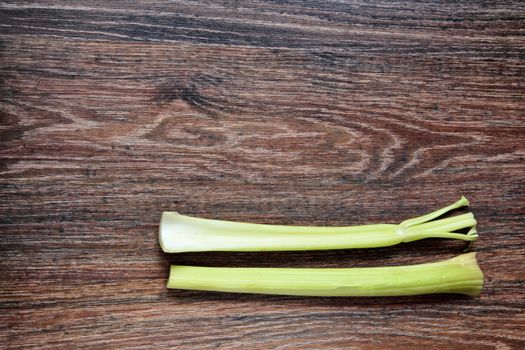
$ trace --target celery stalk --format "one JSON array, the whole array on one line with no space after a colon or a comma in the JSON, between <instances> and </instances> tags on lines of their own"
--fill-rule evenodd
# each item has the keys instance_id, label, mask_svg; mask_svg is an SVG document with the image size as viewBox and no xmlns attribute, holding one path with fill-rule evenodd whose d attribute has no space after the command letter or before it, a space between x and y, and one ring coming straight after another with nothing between
<instances>
[{"instance_id":1,"label":"celery stalk","mask_svg":"<svg viewBox=\"0 0 525 350\"><path fill-rule=\"evenodd\" d=\"M260 224L204 219L182 215L175 212L164 212L161 219L159 237L161 248L167 253L184 252L211 251L273 251L296 250L315 250L382 247L394 245L426 238L447 238L472 241L478 237L475 229L476 221L473 215L469 213L439 220L433 220L449 211L470 204L464 196L460 200L446 207L420 217L406 220L399 224L377 224L356 226L330 227L294 226ZM453 232L465 228L472 228L467 234Z\"/></svg>"},{"instance_id":2,"label":"celery stalk","mask_svg":"<svg viewBox=\"0 0 525 350\"><path fill-rule=\"evenodd\" d=\"M405 266L361 268L227 268L183 266L171 265L167 288L227 292L311 296L396 296L441 293L456 293L479 297L483 284L483 274L478 266L475 253L466 253L454 258L437 262Z\"/></svg>"}]
</instances>

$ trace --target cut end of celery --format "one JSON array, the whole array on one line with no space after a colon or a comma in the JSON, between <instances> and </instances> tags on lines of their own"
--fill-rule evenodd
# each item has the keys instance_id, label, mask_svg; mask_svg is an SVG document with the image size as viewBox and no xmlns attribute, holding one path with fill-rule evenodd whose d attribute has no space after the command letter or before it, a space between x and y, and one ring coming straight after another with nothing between
<instances>
[{"instance_id":1,"label":"cut end of celery","mask_svg":"<svg viewBox=\"0 0 525 350\"><path fill-rule=\"evenodd\" d=\"M478 234L476 226L473 226L468 232L466 235L468 241L474 241L478 238Z\"/></svg>"},{"instance_id":2,"label":"cut end of celery","mask_svg":"<svg viewBox=\"0 0 525 350\"><path fill-rule=\"evenodd\" d=\"M164 252L171 253L176 252L176 247L173 246L173 242L175 241L173 236L176 232L174 225L176 220L179 215L177 212L163 212L160 223L159 230L159 243L161 248Z\"/></svg>"},{"instance_id":3,"label":"cut end of celery","mask_svg":"<svg viewBox=\"0 0 525 350\"><path fill-rule=\"evenodd\" d=\"M462 254L448 261L456 263L459 265L456 269L464 269L465 279L466 280L471 282L462 289L459 289L455 292L467 295L472 297L476 297L480 296L484 283L484 275L479 266L477 260L475 252Z\"/></svg>"},{"instance_id":4,"label":"cut end of celery","mask_svg":"<svg viewBox=\"0 0 525 350\"><path fill-rule=\"evenodd\" d=\"M469 206L470 204L469 200L464 196L462 196L458 202L456 204L458 207Z\"/></svg>"}]
</instances>

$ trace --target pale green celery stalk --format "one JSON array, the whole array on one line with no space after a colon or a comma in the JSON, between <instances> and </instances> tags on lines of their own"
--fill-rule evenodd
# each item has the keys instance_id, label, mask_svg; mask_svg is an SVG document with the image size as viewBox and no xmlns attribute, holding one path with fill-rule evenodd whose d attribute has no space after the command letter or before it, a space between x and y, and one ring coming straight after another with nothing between
<instances>
[{"instance_id":1,"label":"pale green celery stalk","mask_svg":"<svg viewBox=\"0 0 525 350\"><path fill-rule=\"evenodd\" d=\"M357 226L327 227L294 226L259 224L215 220L198 218L182 215L175 212L164 212L161 219L159 237L161 248L167 253L206 251L265 251L312 250L385 247L426 238L449 238L467 241L472 241L477 238L476 221L472 213L431 221L449 211L469 204L467 198L463 197L455 203L446 207L420 217L406 220L399 224L377 224ZM465 228L471 228L467 234L453 232Z\"/></svg>"},{"instance_id":2,"label":"pale green celery stalk","mask_svg":"<svg viewBox=\"0 0 525 350\"><path fill-rule=\"evenodd\" d=\"M167 288L227 292L312 296L396 296L441 293L456 293L479 297L483 284L483 274L478 266L475 253L467 253L448 260L431 263L405 266L361 268L228 268L181 266L172 265L170 271Z\"/></svg>"}]
</instances>

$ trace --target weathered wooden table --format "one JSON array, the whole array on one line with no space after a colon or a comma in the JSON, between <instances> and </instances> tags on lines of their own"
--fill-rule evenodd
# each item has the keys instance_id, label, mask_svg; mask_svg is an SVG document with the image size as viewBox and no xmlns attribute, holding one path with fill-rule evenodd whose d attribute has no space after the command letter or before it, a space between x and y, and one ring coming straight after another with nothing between
<instances>
[{"instance_id":1,"label":"weathered wooden table","mask_svg":"<svg viewBox=\"0 0 525 350\"><path fill-rule=\"evenodd\" d=\"M444 3L425 2L255 1L240 2L50 1L6 1L0 4L1 71L0 182L0 349L141 349L153 348L206 349L514 349L525 348L524 284L525 276L525 162L525 5L513 1ZM208 253L165 256L157 244L157 227L163 209L197 216L265 223L316 225L347 225L399 221L455 201L462 193L468 197L479 223L480 240L473 246L487 280L481 298L446 295L393 298L309 298L178 291L165 289L169 262L210 266L372 266L426 262L458 255L465 247L463 242L428 240L385 249L253 254Z\"/></svg>"}]
</instances>

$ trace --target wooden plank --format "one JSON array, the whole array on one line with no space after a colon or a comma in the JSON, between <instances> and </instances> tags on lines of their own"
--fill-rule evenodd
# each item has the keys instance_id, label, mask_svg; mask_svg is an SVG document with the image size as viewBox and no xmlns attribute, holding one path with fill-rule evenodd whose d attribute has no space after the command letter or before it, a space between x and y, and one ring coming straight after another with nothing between
<instances>
[{"instance_id":1,"label":"wooden plank","mask_svg":"<svg viewBox=\"0 0 525 350\"><path fill-rule=\"evenodd\" d=\"M7 1L0 4L0 346L9 349L127 348L136 349L174 346L181 349L385 349L395 347L407 349L515 349L525 347L524 283L525 95L523 80L525 73L524 4L510 1L445 3L423 2L349 2L327 1L249 2L49 1ZM175 210L190 215L252 222L315 225L348 225L379 222L397 222L455 201L462 193L470 199L481 237L473 247L487 280L481 298L445 295L392 298L304 298L165 290L169 262L210 266L323 266L337 267L411 264L451 257L466 248L462 242L428 240L384 249L317 252L162 254L157 242L157 226L162 210Z\"/></svg>"}]
</instances>

